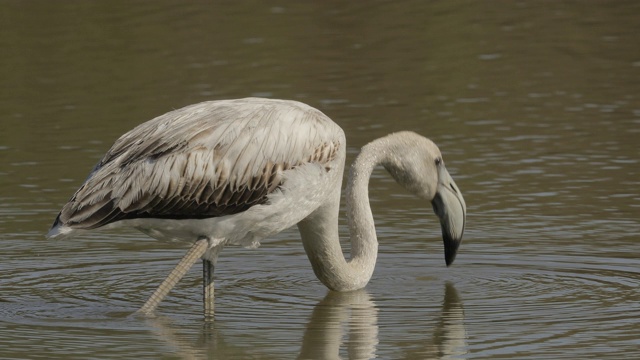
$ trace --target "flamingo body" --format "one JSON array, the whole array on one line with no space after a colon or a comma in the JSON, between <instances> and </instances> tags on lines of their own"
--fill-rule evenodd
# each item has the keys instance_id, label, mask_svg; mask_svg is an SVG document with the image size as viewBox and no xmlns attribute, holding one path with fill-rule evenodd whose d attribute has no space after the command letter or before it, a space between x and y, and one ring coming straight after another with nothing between
<instances>
[{"instance_id":1,"label":"flamingo body","mask_svg":"<svg viewBox=\"0 0 640 360\"><path fill-rule=\"evenodd\" d=\"M236 100L203 102L170 112L140 125L121 137L98 163L85 182L61 211L48 236L54 238L72 237L80 232L97 228L133 227L157 239L194 241L203 236L217 240L209 245L237 244L249 247L257 247L260 240L295 225L323 202L326 194L340 186L344 164L345 136L340 127L319 111L299 102L251 98Z\"/></svg>"},{"instance_id":2,"label":"flamingo body","mask_svg":"<svg viewBox=\"0 0 640 360\"><path fill-rule=\"evenodd\" d=\"M445 168L439 149L432 141L412 132L399 132L373 141L363 148L350 170L347 192L347 216L351 238L351 257L345 260L338 237L338 216L346 150L345 135L341 128L319 110L295 101L249 98L245 99L203 102L167 113L140 125L119 138L60 212L48 234L49 238L64 238L97 228L133 227L157 239L186 241L195 244L140 311L151 314L161 300L199 258L203 258L205 313L213 308L213 269L220 251L227 243L257 248L261 240L297 224L307 254L318 278L330 289L341 291L363 288L371 277L375 265L378 246L367 190L370 174L377 165L383 165L397 182L419 197L431 202L441 222L447 266L454 260L464 230L466 207L462 195Z\"/></svg>"}]
</instances>

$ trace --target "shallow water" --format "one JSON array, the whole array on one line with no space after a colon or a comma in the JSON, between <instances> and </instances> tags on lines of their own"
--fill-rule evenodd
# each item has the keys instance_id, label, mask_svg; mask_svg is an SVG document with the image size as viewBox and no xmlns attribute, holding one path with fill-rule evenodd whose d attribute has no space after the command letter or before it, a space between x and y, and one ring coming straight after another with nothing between
<instances>
[{"instance_id":1,"label":"shallow water","mask_svg":"<svg viewBox=\"0 0 640 360\"><path fill-rule=\"evenodd\" d=\"M477 3L457 2L302 3L293 5L265 2L223 5L110 2L4 2L0 7L0 79L0 255L0 358L169 358L265 359L308 358L380 359L482 358L559 359L640 357L640 246L640 151L636 139L640 133L640 32L640 7L634 1L562 3L550 2ZM184 253L187 245L159 242L134 231L98 232L67 241L46 241L43 236L60 208L116 138L139 123L170 110L199 101L245 96L298 99L319 108L344 128L348 138L348 162L370 140L393 131L413 130L432 138L443 151L447 167L465 196L469 214L463 243L454 266L445 268L439 227L429 204L410 197L381 170L375 173L369 188L381 248L374 276L365 290L344 294L329 292L314 276L294 228L266 241L256 250L225 248L216 267L216 321L202 321L200 298L201 274L197 265L160 306L156 320L131 317Z\"/></svg>"}]
</instances>

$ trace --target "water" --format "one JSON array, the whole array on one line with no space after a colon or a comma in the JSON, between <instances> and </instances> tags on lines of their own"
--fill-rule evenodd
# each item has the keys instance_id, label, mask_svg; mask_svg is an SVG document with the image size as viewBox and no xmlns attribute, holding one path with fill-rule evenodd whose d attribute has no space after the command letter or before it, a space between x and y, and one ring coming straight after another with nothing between
<instances>
[{"instance_id":1,"label":"water","mask_svg":"<svg viewBox=\"0 0 640 360\"><path fill-rule=\"evenodd\" d=\"M0 255L0 359L168 358L265 359L324 358L364 359L501 358L539 359L578 358L632 358L640 356L640 266L638 241L640 236L640 149L635 141L640 131L640 25L640 7L634 1L562 3L516 2L508 3L440 2L310 3L184 4L172 3L5 1L0 6L0 79ZM410 197L380 169L371 180L371 199L381 247L375 275L365 290L348 294L329 293L314 277L295 230L285 231L256 250L225 248L216 269L216 318L209 324L200 317L200 271L194 268L160 306L158 319L145 320L131 316L184 253L186 246L160 242L135 232L99 232L69 241L44 241L44 236L57 212L116 138L137 124L172 109L199 101L246 96L298 99L319 108L341 125L347 133L349 163L363 144L392 131L413 130L432 138L442 149L449 170L465 195L469 213L464 240L454 267L445 268L439 227L429 204Z\"/></svg>"}]
</instances>

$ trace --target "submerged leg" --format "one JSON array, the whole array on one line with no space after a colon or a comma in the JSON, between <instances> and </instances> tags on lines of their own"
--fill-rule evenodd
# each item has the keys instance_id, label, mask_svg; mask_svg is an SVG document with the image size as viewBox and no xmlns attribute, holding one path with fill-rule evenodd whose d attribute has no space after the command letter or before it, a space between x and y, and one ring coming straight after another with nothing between
<instances>
[{"instance_id":1,"label":"submerged leg","mask_svg":"<svg viewBox=\"0 0 640 360\"><path fill-rule=\"evenodd\" d=\"M144 315L151 315L159 304L176 284L177 284L193 265L194 263L204 255L208 247L208 243L207 239L200 239L194 243L194 244L159 287L154 292L138 312Z\"/></svg>"},{"instance_id":2,"label":"submerged leg","mask_svg":"<svg viewBox=\"0 0 640 360\"><path fill-rule=\"evenodd\" d=\"M203 259L203 296L204 314L205 318L212 318L214 315L214 281L213 277L214 269L214 263L207 259Z\"/></svg>"},{"instance_id":3,"label":"submerged leg","mask_svg":"<svg viewBox=\"0 0 640 360\"><path fill-rule=\"evenodd\" d=\"M219 244L211 248L202 256L203 264L203 303L204 315L206 320L213 320L214 312L214 277L213 279L215 265L216 265L218 256L223 247L223 243L222 239L213 239L212 242Z\"/></svg>"}]
</instances>

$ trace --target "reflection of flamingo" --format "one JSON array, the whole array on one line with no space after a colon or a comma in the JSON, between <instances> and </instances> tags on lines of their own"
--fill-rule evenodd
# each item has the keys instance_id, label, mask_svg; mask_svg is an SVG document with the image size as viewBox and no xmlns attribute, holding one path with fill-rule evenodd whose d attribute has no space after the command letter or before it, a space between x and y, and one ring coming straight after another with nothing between
<instances>
[{"instance_id":1,"label":"reflection of flamingo","mask_svg":"<svg viewBox=\"0 0 640 360\"><path fill-rule=\"evenodd\" d=\"M374 300L365 290L345 293L328 292L324 299L317 304L314 309L304 335L301 349L298 359L307 359L324 358L328 359L339 358L340 347L347 344L348 359L370 359L375 358L379 341L378 330L378 309ZM435 327L432 340L421 340L415 343L394 343L393 348L404 350L401 358L410 359L451 359L466 354L468 349L462 302L452 283L446 283L443 303L439 321ZM343 339L348 333L348 340ZM348 329L343 325L349 323Z\"/></svg>"},{"instance_id":2,"label":"reflection of flamingo","mask_svg":"<svg viewBox=\"0 0 640 360\"><path fill-rule=\"evenodd\" d=\"M437 323L433 334L432 341L422 342L417 346L411 347L407 347L401 358L408 359L463 359L468 352L467 333L465 323L464 310L462 301L452 283L447 282L445 285L445 291L443 303L439 321Z\"/></svg>"},{"instance_id":3,"label":"reflection of flamingo","mask_svg":"<svg viewBox=\"0 0 640 360\"><path fill-rule=\"evenodd\" d=\"M467 333L465 323L464 310L462 305L462 301L452 283L447 282L445 286L445 295L443 303L441 319L438 325L439 330L434 335L434 343L437 347L437 353L448 355L441 358L459 358L468 353Z\"/></svg>"},{"instance_id":4,"label":"reflection of flamingo","mask_svg":"<svg viewBox=\"0 0 640 360\"><path fill-rule=\"evenodd\" d=\"M308 256L317 277L330 289L344 291L359 289L365 286L373 273L378 247L367 187L370 174L376 165L382 164L398 182L419 197L430 201L441 222L447 266L454 260L464 229L466 207L461 193L445 168L439 149L433 142L412 132L398 132L376 140L364 147L351 168L347 190L347 215L351 238L351 259L344 259L338 236L338 218L341 183L345 158L345 137L342 129L320 111L299 102L250 98L237 100L205 102L170 112L141 125L120 137L61 211L48 235L53 238L72 236L82 231L103 227L127 226L136 228L156 238L185 240L195 242L187 254L141 309L143 314L150 314L199 257L203 259L205 314L213 313L213 268L220 250L228 243L256 247L262 239L297 224Z\"/></svg>"},{"instance_id":5,"label":"reflection of flamingo","mask_svg":"<svg viewBox=\"0 0 640 360\"><path fill-rule=\"evenodd\" d=\"M348 292L340 292L328 291L325 297L316 304L305 327L301 345L297 359L338 359L342 353L349 359L370 359L380 357L388 357L408 359L451 359L464 358L468 351L468 347L463 305L452 283L446 283L443 302L437 321L433 319L425 319L424 324L412 329L405 324L396 322L396 318L387 314L386 318L401 326L405 335L394 341L394 336L400 334L387 324L383 325L387 331L379 332L379 314L394 310L388 306L380 310L373 297L364 289ZM172 320L161 317L147 318L147 323L152 327L158 338L175 350L177 356L184 359L195 359L204 357L225 359L232 358L272 359L278 357L262 347L251 347L247 352L246 337L259 336L259 331L233 336L227 332L230 328L229 324L217 322L205 322L197 341L183 333L185 329L184 324L174 324ZM278 338L286 348L291 349L286 339L296 339L301 336L294 332L284 336L281 329L275 329ZM393 351L394 356L384 356L379 353ZM406 336L407 330L413 336ZM267 329L270 335L275 334Z\"/></svg>"},{"instance_id":6,"label":"reflection of flamingo","mask_svg":"<svg viewBox=\"0 0 640 360\"><path fill-rule=\"evenodd\" d=\"M316 305L307 326L303 337L302 344L298 359L330 359L339 358L340 349L345 343L343 337L348 334L347 351L350 359L371 359L376 358L376 351L378 343L378 309L367 290L342 293L329 291L323 300ZM343 325L348 324L348 329Z\"/></svg>"}]
</instances>

